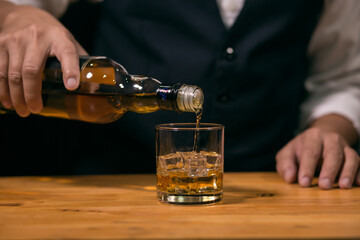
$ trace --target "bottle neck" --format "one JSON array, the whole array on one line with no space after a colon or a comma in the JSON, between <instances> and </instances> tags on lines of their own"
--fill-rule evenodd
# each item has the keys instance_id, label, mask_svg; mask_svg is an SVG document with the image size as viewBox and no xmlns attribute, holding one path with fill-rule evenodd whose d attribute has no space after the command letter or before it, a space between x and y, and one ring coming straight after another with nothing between
<instances>
[{"instance_id":1,"label":"bottle neck","mask_svg":"<svg viewBox=\"0 0 360 240\"><path fill-rule=\"evenodd\" d=\"M157 99L158 105L162 110L172 110L184 112L199 112L202 108L204 98L202 90L197 86L181 84L176 84L172 86L161 86L156 90L157 95Z\"/></svg>"},{"instance_id":2,"label":"bottle neck","mask_svg":"<svg viewBox=\"0 0 360 240\"><path fill-rule=\"evenodd\" d=\"M172 86L161 86L157 89L156 93L157 97L157 102L160 109L165 110L170 110L181 111L178 106L177 103L177 96L179 89L181 86L180 84L176 84Z\"/></svg>"}]
</instances>

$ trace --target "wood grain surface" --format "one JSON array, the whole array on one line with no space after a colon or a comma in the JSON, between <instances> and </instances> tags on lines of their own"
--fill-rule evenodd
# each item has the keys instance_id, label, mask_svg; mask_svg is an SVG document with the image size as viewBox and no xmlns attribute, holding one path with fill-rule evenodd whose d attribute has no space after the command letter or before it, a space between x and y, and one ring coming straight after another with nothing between
<instances>
[{"instance_id":1,"label":"wood grain surface","mask_svg":"<svg viewBox=\"0 0 360 240\"><path fill-rule=\"evenodd\" d=\"M315 182L312 188L302 188L295 184L287 184L275 173L226 173L224 179L225 188L223 202L211 205L184 206L161 204L156 200L155 175L112 175L57 177L0 177L0 239L7 239L275 239L279 238L286 239L292 238L299 239L360 239L360 188L345 190L337 188L330 190L319 190Z\"/></svg>"}]
</instances>

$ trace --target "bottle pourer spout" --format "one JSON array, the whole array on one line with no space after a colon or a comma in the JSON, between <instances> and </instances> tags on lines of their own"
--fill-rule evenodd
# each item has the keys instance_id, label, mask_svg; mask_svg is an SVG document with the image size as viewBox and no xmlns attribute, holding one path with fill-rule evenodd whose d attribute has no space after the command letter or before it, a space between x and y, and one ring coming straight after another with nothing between
<instances>
[{"instance_id":1,"label":"bottle pourer spout","mask_svg":"<svg viewBox=\"0 0 360 240\"><path fill-rule=\"evenodd\" d=\"M182 85L178 91L177 102L179 110L186 112L197 112L201 110L203 105L204 99L204 95L202 90L198 86L190 85Z\"/></svg>"}]
</instances>

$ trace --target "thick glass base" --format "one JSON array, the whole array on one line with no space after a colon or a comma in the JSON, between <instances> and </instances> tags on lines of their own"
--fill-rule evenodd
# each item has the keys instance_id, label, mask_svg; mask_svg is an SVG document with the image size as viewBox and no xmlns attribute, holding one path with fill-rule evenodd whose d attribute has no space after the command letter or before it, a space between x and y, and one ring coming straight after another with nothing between
<instances>
[{"instance_id":1,"label":"thick glass base","mask_svg":"<svg viewBox=\"0 0 360 240\"><path fill-rule=\"evenodd\" d=\"M182 204L186 205L197 204L206 204L218 202L222 199L223 195L222 193L211 194L193 195L189 195L169 194L164 192L158 191L157 194L158 200L163 203L174 204Z\"/></svg>"}]
</instances>

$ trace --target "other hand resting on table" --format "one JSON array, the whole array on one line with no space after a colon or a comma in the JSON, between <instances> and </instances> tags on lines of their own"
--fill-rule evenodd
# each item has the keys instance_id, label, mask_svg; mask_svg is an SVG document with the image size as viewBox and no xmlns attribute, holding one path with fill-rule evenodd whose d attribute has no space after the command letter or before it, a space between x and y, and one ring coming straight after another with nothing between
<instances>
[{"instance_id":1,"label":"other hand resting on table","mask_svg":"<svg viewBox=\"0 0 360 240\"><path fill-rule=\"evenodd\" d=\"M309 187L314 176L317 170L320 171L318 184L321 189L331 189L338 177L339 188L351 188L354 183L360 187L360 176L359 165L360 159L358 153L350 146L356 143L358 136L351 122L339 115L331 114L322 117L314 121L309 128L297 136L281 149L276 156L277 166L277 170L286 182L291 183L297 181L302 187Z\"/></svg>"}]
</instances>

